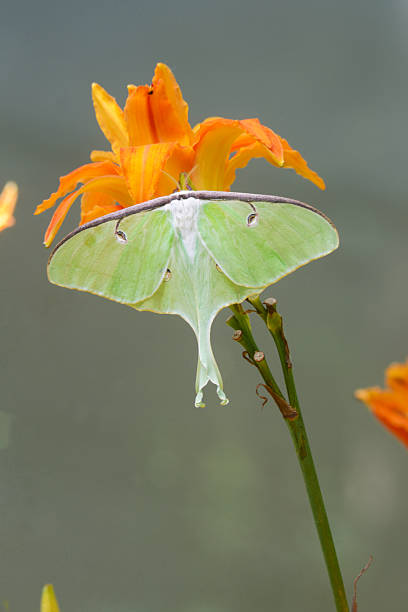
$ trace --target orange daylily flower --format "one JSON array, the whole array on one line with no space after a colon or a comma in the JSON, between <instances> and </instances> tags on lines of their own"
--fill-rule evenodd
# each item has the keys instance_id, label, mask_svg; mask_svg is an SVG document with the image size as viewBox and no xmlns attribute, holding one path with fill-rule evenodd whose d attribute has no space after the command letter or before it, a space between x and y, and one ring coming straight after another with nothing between
<instances>
[{"instance_id":1,"label":"orange daylily flower","mask_svg":"<svg viewBox=\"0 0 408 612\"><path fill-rule=\"evenodd\" d=\"M15 219L13 215L15 207L17 202L18 192L18 188L16 183L10 181L6 183L0 195L0 231L12 226L15 224Z\"/></svg>"},{"instance_id":2,"label":"orange daylily flower","mask_svg":"<svg viewBox=\"0 0 408 612\"><path fill-rule=\"evenodd\" d=\"M236 169L245 167L251 158L263 157L274 166L291 168L323 189L325 185L322 179L308 167L304 159L281 137L255 119L234 120L217 117L208 118L192 129L188 120L188 107L172 72L164 63L158 63L151 85L128 86L128 96L123 111L112 96L96 83L91 87L96 117L102 131L111 145L111 151L91 151L91 161L61 178L58 190L36 207L36 215L54 206L59 199L63 198L56 209L46 232L44 242L49 247L74 201L81 195L81 225L115 210L172 193L179 183L181 175L187 176L194 189L228 191L235 178Z\"/></svg>"},{"instance_id":3,"label":"orange daylily flower","mask_svg":"<svg viewBox=\"0 0 408 612\"><path fill-rule=\"evenodd\" d=\"M354 395L367 405L382 424L402 442L408 447L408 359L405 363L393 363L386 369L385 380L388 388L384 390L378 387L357 390Z\"/></svg>"}]
</instances>

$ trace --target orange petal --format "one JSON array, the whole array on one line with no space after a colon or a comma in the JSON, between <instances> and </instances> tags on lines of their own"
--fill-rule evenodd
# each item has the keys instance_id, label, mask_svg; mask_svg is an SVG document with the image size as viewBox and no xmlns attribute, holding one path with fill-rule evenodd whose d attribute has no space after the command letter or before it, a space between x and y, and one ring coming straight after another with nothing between
<instances>
[{"instance_id":1,"label":"orange petal","mask_svg":"<svg viewBox=\"0 0 408 612\"><path fill-rule=\"evenodd\" d=\"M92 83L92 97L97 121L103 133L111 144L113 151L117 152L120 147L125 147L129 144L126 124L123 112L113 97L105 91L105 89L96 83Z\"/></svg>"},{"instance_id":2,"label":"orange petal","mask_svg":"<svg viewBox=\"0 0 408 612\"><path fill-rule=\"evenodd\" d=\"M155 143L159 142L150 106L150 99L152 94L148 93L153 91L148 85L136 87L128 86L129 92L124 111L129 137L129 142L130 146L137 146Z\"/></svg>"},{"instance_id":3,"label":"orange petal","mask_svg":"<svg viewBox=\"0 0 408 612\"><path fill-rule=\"evenodd\" d=\"M122 208L122 206L118 205L112 197L103 193L93 192L87 192L82 195L81 202L81 215L80 226L90 221L105 215L106 214L116 211Z\"/></svg>"},{"instance_id":4,"label":"orange petal","mask_svg":"<svg viewBox=\"0 0 408 612\"><path fill-rule=\"evenodd\" d=\"M296 173L309 180L315 184L318 187L323 190L325 189L325 182L319 175L308 167L307 163L298 151L294 150L284 138L281 138L284 154L284 167L294 169Z\"/></svg>"},{"instance_id":5,"label":"orange petal","mask_svg":"<svg viewBox=\"0 0 408 612\"><path fill-rule=\"evenodd\" d=\"M50 197L38 205L34 213L36 215L52 207L58 199L64 196L75 188L80 182L84 183L94 178L110 174L118 174L118 167L110 162L98 162L83 165L70 173L60 178L60 183L57 191L53 193Z\"/></svg>"},{"instance_id":6,"label":"orange petal","mask_svg":"<svg viewBox=\"0 0 408 612\"><path fill-rule=\"evenodd\" d=\"M323 179L308 167L306 162L301 155L290 146L287 141L262 124L256 119L246 119L233 122L238 123L242 129L241 133L232 144L230 152L236 154L231 159L231 164L227 165L224 189L229 188L235 176L235 170L244 167L251 158L250 151L254 153L253 157L265 157L272 165L294 169L298 174L310 180L322 189L326 188ZM205 139L207 133L233 120L211 117L194 127L195 142L199 143L196 147L200 147L201 140ZM263 145L265 149L259 147L247 148L252 146L256 143ZM242 151L240 157L234 158Z\"/></svg>"},{"instance_id":7,"label":"orange petal","mask_svg":"<svg viewBox=\"0 0 408 612\"><path fill-rule=\"evenodd\" d=\"M82 215L81 213L81 220L80 225L84 224L99 218L108 214L122 209L123 207L119 206L115 204L111 204L110 206L93 206L92 210L88 210L86 214Z\"/></svg>"},{"instance_id":8,"label":"orange petal","mask_svg":"<svg viewBox=\"0 0 408 612\"><path fill-rule=\"evenodd\" d=\"M88 191L93 191L103 193L119 203L123 206L128 206L133 204L125 184L123 177L117 176L105 176L93 179L63 199L55 211L50 223L46 231L44 239L44 243L48 248L53 240L68 212L70 208L78 196Z\"/></svg>"},{"instance_id":9,"label":"orange petal","mask_svg":"<svg viewBox=\"0 0 408 612\"><path fill-rule=\"evenodd\" d=\"M227 163L225 175L225 188L229 188L236 178L236 170L244 168L252 158L264 158L272 164L277 165L274 157L263 144L257 142L240 148Z\"/></svg>"},{"instance_id":10,"label":"orange petal","mask_svg":"<svg viewBox=\"0 0 408 612\"><path fill-rule=\"evenodd\" d=\"M79 190L78 190L65 197L55 210L52 218L50 223L47 228L44 238L44 246L49 247L53 240L68 212L73 203L79 194Z\"/></svg>"},{"instance_id":11,"label":"orange petal","mask_svg":"<svg viewBox=\"0 0 408 612\"><path fill-rule=\"evenodd\" d=\"M283 149L280 137L269 128L261 124L258 119L254 118L255 119L245 119L240 121L241 126L243 127L247 135L266 147L271 155L276 160L276 164L280 166L284 164L284 158Z\"/></svg>"},{"instance_id":12,"label":"orange petal","mask_svg":"<svg viewBox=\"0 0 408 612\"><path fill-rule=\"evenodd\" d=\"M179 172L175 178L175 184L164 174L166 166L172 156L178 148L178 145L174 143L159 143L142 146L132 147L121 150L121 161L122 167L129 191L132 195L134 204L146 201L155 197L159 194L159 180L162 190L164 185L167 185L167 193L171 193L177 186L178 176ZM188 171L191 167L193 159L193 150L188 150L184 153L178 153L173 162L175 167L170 168L170 172L179 171ZM182 166L186 163L186 167Z\"/></svg>"},{"instance_id":13,"label":"orange petal","mask_svg":"<svg viewBox=\"0 0 408 612\"><path fill-rule=\"evenodd\" d=\"M18 188L16 183L10 181L6 183L0 195L0 231L12 226L16 223L13 214L17 201L18 195Z\"/></svg>"},{"instance_id":14,"label":"orange petal","mask_svg":"<svg viewBox=\"0 0 408 612\"><path fill-rule=\"evenodd\" d=\"M196 162L198 167L192 178L197 188L218 189L229 189L235 177L236 169L244 167L252 157L263 157L276 166L282 166L284 161L282 145L279 137L271 130L260 123L258 119L233 120L216 117L211 117L195 127L194 132L196 144L197 156ZM231 153L236 153L231 159Z\"/></svg>"},{"instance_id":15,"label":"orange petal","mask_svg":"<svg viewBox=\"0 0 408 612\"><path fill-rule=\"evenodd\" d=\"M166 142L173 142L188 146L193 140L193 133L188 121L188 106L183 99L180 89L171 71L165 64L159 63L156 68L151 87L146 85L137 87L129 86L129 93L125 108L125 116L129 137L129 146L138 146Z\"/></svg>"},{"instance_id":16,"label":"orange petal","mask_svg":"<svg viewBox=\"0 0 408 612\"><path fill-rule=\"evenodd\" d=\"M242 128L238 121L219 118L213 118L204 122L196 132L197 141L196 150L195 169L192 175L192 182L197 189L224 190L229 188L226 182L227 165L232 145L235 140L242 132Z\"/></svg>"},{"instance_id":17,"label":"orange petal","mask_svg":"<svg viewBox=\"0 0 408 612\"><path fill-rule=\"evenodd\" d=\"M188 121L188 105L184 100L179 86L172 72L168 66L162 63L158 63L156 67L152 83L152 87L153 93L150 97L151 108L159 142L177 142L183 145L187 145L191 143L193 138L193 133L190 125Z\"/></svg>"},{"instance_id":18,"label":"orange petal","mask_svg":"<svg viewBox=\"0 0 408 612\"><path fill-rule=\"evenodd\" d=\"M236 151L243 147L248 146L256 142L263 144L269 151L274 158L276 165L283 165L283 150L280 137L267 127L262 125L257 118L251 119L235 120L219 117L210 117L205 119L202 123L196 125L194 129L194 144L199 143L209 131L215 130L225 125L238 126L242 129L231 147L231 153Z\"/></svg>"}]
</instances>

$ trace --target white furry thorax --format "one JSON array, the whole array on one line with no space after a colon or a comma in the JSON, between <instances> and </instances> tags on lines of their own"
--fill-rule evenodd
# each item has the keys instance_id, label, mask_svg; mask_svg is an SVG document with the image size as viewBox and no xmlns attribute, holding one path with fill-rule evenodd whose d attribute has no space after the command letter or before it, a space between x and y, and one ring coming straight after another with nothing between
<instances>
[{"instance_id":1,"label":"white furry thorax","mask_svg":"<svg viewBox=\"0 0 408 612\"><path fill-rule=\"evenodd\" d=\"M197 224L198 212L200 205L200 200L193 197L183 199L175 199L165 205L165 208L171 212L173 226L175 230L180 232L187 254L191 260L193 260L195 253L198 235Z\"/></svg>"}]
</instances>

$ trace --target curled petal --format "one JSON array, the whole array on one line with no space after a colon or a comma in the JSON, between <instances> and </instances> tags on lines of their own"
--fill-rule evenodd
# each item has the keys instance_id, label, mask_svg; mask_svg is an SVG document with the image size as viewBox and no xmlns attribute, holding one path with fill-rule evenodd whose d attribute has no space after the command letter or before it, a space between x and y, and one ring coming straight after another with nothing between
<instances>
[{"instance_id":1,"label":"curled petal","mask_svg":"<svg viewBox=\"0 0 408 612\"><path fill-rule=\"evenodd\" d=\"M284 154L284 167L293 169L298 174L314 183L318 187L323 190L325 189L325 182L319 175L308 167L307 163L298 151L294 150L284 138L281 138Z\"/></svg>"},{"instance_id":2,"label":"curled petal","mask_svg":"<svg viewBox=\"0 0 408 612\"><path fill-rule=\"evenodd\" d=\"M198 143L196 149L195 169L192 175L192 181L197 189L224 190L229 188L226 179L227 165L232 145L235 140L243 132L238 121L216 119L210 125L209 121L200 131L195 132L198 139Z\"/></svg>"},{"instance_id":3,"label":"curled petal","mask_svg":"<svg viewBox=\"0 0 408 612\"><path fill-rule=\"evenodd\" d=\"M269 128L262 125L258 119L254 118L255 119L249 119L241 120L240 124L245 131L247 137L252 137L252 140L264 145L268 151L270 155L275 161L276 165L282 166L284 162L284 156L283 149L280 137Z\"/></svg>"},{"instance_id":4,"label":"curled petal","mask_svg":"<svg viewBox=\"0 0 408 612\"><path fill-rule=\"evenodd\" d=\"M277 165L275 162L274 157L263 144L258 142L254 143L245 146L242 146L230 159L227 163L225 178L225 186L229 188L235 179L236 170L244 168L248 164L251 159L258 158L264 158L272 164Z\"/></svg>"},{"instance_id":5,"label":"curled petal","mask_svg":"<svg viewBox=\"0 0 408 612\"><path fill-rule=\"evenodd\" d=\"M206 151L207 143L212 145L209 149L209 155L214 153L213 144L217 140L217 136L209 137L210 132L221 130L222 126L231 125L240 126L241 130L230 147L228 158L224 160L223 169L219 168L218 174L224 170L226 175L223 181L218 176L218 186L213 189L229 189L235 177L236 169L244 167L251 158L251 151L254 157L264 157L270 163L278 167L285 167L294 169L298 174L311 181L322 189L326 188L323 179L309 168L303 157L289 145L287 141L268 128L260 123L258 119L246 119L238 121L214 117L206 120L194 128L195 141L198 155L202 164ZM207 169L204 183L208 185L211 179ZM202 178L195 177L197 186ZM223 137L220 131L219 138ZM224 186L219 186L222 181ZM217 156L220 157L221 150Z\"/></svg>"},{"instance_id":6,"label":"curled petal","mask_svg":"<svg viewBox=\"0 0 408 612\"><path fill-rule=\"evenodd\" d=\"M60 178L60 183L57 191L52 193L50 197L37 206L34 214L38 214L52 207L58 199L64 196L75 188L78 183L84 183L97 177L112 174L118 174L118 167L110 162L98 162L83 165L66 175Z\"/></svg>"},{"instance_id":7,"label":"curled petal","mask_svg":"<svg viewBox=\"0 0 408 612\"><path fill-rule=\"evenodd\" d=\"M17 202L18 194L18 189L17 184L11 181L6 183L0 195L0 231L12 226L15 224L15 219L13 215L15 207Z\"/></svg>"},{"instance_id":8,"label":"curled petal","mask_svg":"<svg viewBox=\"0 0 408 612\"><path fill-rule=\"evenodd\" d=\"M92 83L92 97L96 116L99 126L106 137L111 144L113 151L117 152L120 147L124 147L128 145L128 137L125 119L122 110L112 96L105 91L105 89L96 83Z\"/></svg>"},{"instance_id":9,"label":"curled petal","mask_svg":"<svg viewBox=\"0 0 408 612\"><path fill-rule=\"evenodd\" d=\"M69 195L64 198L55 211L47 230L44 239L45 246L49 247L72 205L79 196L86 192L90 191L101 192L109 196L123 206L128 206L132 204L132 201L123 178L119 176L106 176L93 179Z\"/></svg>"},{"instance_id":10,"label":"curled petal","mask_svg":"<svg viewBox=\"0 0 408 612\"><path fill-rule=\"evenodd\" d=\"M283 150L280 138L271 130L260 123L258 119L233 120L216 117L207 119L195 127L194 131L197 155L197 170L193 176L193 181L197 188L210 189L229 189L235 177L235 170L245 166L252 157L264 157L273 164L280 167L284 164ZM239 156L242 149L244 154Z\"/></svg>"}]
</instances>

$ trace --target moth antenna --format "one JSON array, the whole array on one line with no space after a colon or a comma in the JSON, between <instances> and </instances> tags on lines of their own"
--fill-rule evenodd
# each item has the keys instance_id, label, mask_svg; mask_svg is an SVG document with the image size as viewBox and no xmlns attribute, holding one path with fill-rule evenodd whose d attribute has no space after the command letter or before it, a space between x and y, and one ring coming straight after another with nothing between
<instances>
[{"instance_id":1,"label":"moth antenna","mask_svg":"<svg viewBox=\"0 0 408 612\"><path fill-rule=\"evenodd\" d=\"M177 190L177 191L181 191L181 187L179 182L171 175L162 169L161 168L161 172L166 175L169 179L171 179L176 186Z\"/></svg>"}]
</instances>

